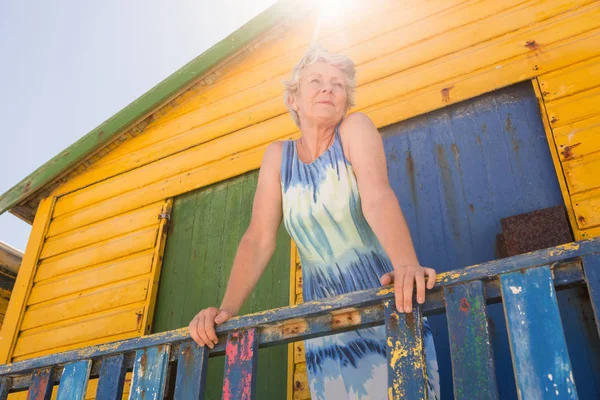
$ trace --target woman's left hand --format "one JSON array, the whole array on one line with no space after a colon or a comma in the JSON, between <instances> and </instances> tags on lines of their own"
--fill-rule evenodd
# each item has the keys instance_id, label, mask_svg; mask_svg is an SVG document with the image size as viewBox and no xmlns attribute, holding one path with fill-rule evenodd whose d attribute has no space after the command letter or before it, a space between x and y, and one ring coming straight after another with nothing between
<instances>
[{"instance_id":1,"label":"woman's left hand","mask_svg":"<svg viewBox=\"0 0 600 400\"><path fill-rule=\"evenodd\" d=\"M435 270L431 268L427 268L417 265L405 265L400 267L394 267L394 272L384 274L380 279L382 285L387 285L394 283L396 307L399 312L411 313L413 308L412 301L414 283L416 282L416 288L417 302L422 305L425 300L425 287L430 290L435 286L436 274ZM425 276L428 276L427 285L425 283Z\"/></svg>"}]
</instances>

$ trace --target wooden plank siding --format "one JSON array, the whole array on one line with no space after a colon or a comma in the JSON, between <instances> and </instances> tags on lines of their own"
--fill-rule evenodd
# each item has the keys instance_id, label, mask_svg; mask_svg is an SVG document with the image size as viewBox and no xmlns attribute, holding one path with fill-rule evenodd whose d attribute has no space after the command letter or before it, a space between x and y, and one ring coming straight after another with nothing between
<instances>
[{"instance_id":1,"label":"wooden plank siding","mask_svg":"<svg viewBox=\"0 0 600 400\"><path fill-rule=\"evenodd\" d=\"M144 334L153 320L153 294L157 287L166 232L165 221L156 219L167 199L175 197L181 214L175 214L169 233L175 239L167 243L165 267L171 272L162 275L154 328L155 332L182 327L202 304L215 305L222 293L235 248L248 219L256 173L259 166L266 146L273 141L298 137L299 133L282 102L283 81L317 30L318 18L310 11L302 11L292 20L284 21L267 42L260 42L233 66L200 78L196 84L154 112L152 121L71 174L68 180L55 188L38 213L44 221L38 222L24 258L25 277L16 283L19 300L8 314L14 337L0 344L0 355L6 362ZM318 41L331 50L350 55L357 64L357 104L353 111L367 112L379 129L528 79L537 81L559 181L577 239L600 235L600 180L593 170L600 168L600 72L600 1L584 0L453 0L409 1L375 0L369 7L332 26L318 26ZM297 262L291 262L293 284L287 294L287 270L268 277L283 285L282 293L256 289L243 312L276 307L290 301L301 302L300 270ZM295 345L289 362L296 365L287 378L301 389L292 398L307 399L303 348ZM274 262L289 262L289 241L278 246ZM206 274L215 274L216 284L201 286ZM280 352L258 362L279 363ZM284 370L270 378L284 381ZM183 282L190 288L185 290L172 289ZM175 265L184 269L173 273ZM74 331L73 323L83 327Z\"/></svg>"},{"instance_id":2,"label":"wooden plank siding","mask_svg":"<svg viewBox=\"0 0 600 400\"><path fill-rule=\"evenodd\" d=\"M149 206L84 227L61 231L56 231L54 208L47 211L45 224L47 228L31 238L39 242L39 255L31 254L30 267L21 272L28 290L14 294L15 307L20 307L22 315L19 319L11 322L13 345L3 342L2 355L8 360L14 361L67 350L141 335L148 332L151 321L166 232L165 227L166 219L159 219L159 214L170 212L171 200L163 200Z\"/></svg>"},{"instance_id":3,"label":"wooden plank siding","mask_svg":"<svg viewBox=\"0 0 600 400\"><path fill-rule=\"evenodd\" d=\"M424 3L410 2L406 13L382 0L362 18L357 17L335 29L323 29L319 41L332 50L347 53L357 62L358 82L356 110L367 112L379 128L501 87L549 73L600 54L600 4L590 0L534 1L513 0L503 2L491 1L436 0ZM82 227L113 215L121 214L258 168L266 145L275 140L297 137L298 131L286 112L281 96L281 81L307 46L293 34L314 30L313 18L307 16L271 43L261 44L240 66L211 83L186 93L176 107L156 118L136 137L126 141L90 166L86 171L58 187L53 194L61 196L56 205L56 233L72 227Z\"/></svg>"},{"instance_id":4,"label":"wooden plank siding","mask_svg":"<svg viewBox=\"0 0 600 400\"><path fill-rule=\"evenodd\" d=\"M36 216L23 258L19 273L17 277L12 295L12 300L9 304L3 326L3 328L0 332L0 363L5 363L10 362L15 343L17 339L20 325L26 310L26 301L31 290L39 256L52 214L53 207L55 203L55 198L51 197L41 202L37 211Z\"/></svg>"},{"instance_id":5,"label":"wooden plank siding","mask_svg":"<svg viewBox=\"0 0 600 400\"><path fill-rule=\"evenodd\" d=\"M549 138L554 141L557 156L555 162L558 171L563 170L566 182L565 195L572 205L574 225L577 239L598 236L600 224L600 176L597 172L600 168L600 95L600 57L594 57L567 66L539 78L540 92L549 122Z\"/></svg>"},{"instance_id":6,"label":"wooden plank siding","mask_svg":"<svg viewBox=\"0 0 600 400\"><path fill-rule=\"evenodd\" d=\"M238 244L250 221L253 200L259 174L255 171L226 181L179 196L174 201L171 229L167 240L153 328L153 332L163 332L187 326L196 313L209 306L219 306L224 294ZM288 305L289 276L287 267L290 255L290 239L282 224L279 231L274 256L254 289L240 311L241 315ZM286 389L286 377L287 347L280 346L259 350L258 372L258 398L284 398ZM224 357L211 357L208 362L208 372L205 398L216 399L221 397L224 368ZM218 343L224 343L226 338L221 336Z\"/></svg>"}]
</instances>

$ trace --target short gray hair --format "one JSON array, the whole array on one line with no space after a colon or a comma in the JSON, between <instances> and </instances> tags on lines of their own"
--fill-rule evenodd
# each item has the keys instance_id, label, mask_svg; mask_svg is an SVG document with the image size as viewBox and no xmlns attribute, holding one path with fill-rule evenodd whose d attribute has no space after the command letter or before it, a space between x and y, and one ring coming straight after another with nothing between
<instances>
[{"instance_id":1,"label":"short gray hair","mask_svg":"<svg viewBox=\"0 0 600 400\"><path fill-rule=\"evenodd\" d=\"M340 69L346 78L346 111L355 105L356 72L354 62L347 56L329 52L319 45L312 45L294 67L292 73L290 80L284 81L285 90L284 93L284 102L296 125L300 128L300 122L298 114L291 106L288 101L289 97L295 95L299 89L300 76L303 70L310 65L319 62L325 62Z\"/></svg>"}]
</instances>

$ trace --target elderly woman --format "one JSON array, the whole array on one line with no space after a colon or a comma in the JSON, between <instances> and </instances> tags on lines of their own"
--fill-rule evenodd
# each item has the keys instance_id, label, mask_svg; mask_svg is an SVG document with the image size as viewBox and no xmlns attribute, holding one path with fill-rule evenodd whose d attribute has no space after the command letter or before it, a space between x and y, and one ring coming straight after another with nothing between
<instances>
[{"instance_id":1,"label":"elderly woman","mask_svg":"<svg viewBox=\"0 0 600 400\"><path fill-rule=\"evenodd\" d=\"M402 312L411 312L413 291L416 285L417 302L424 303L426 285L430 290L435 282L435 270L419 266L408 228L396 197L389 184L382 139L370 118L361 112L345 116L354 101L355 65L347 56L330 53L318 47L312 47L293 69L291 81L285 83L285 102L302 135L298 140L272 143L266 151L260 171L250 225L239 245L227 288L220 308L211 307L200 311L189 324L190 335L200 345L214 346L217 342L214 325L223 323L237 313L257 282L274 251L277 231L282 218L289 233L297 244L302 264L304 301L308 301L394 283L397 309ZM386 343L384 327L376 327L308 340L305 346L310 388L312 399L387 399ZM429 397L438 398L439 386L436 356L431 333L426 321L425 347L427 360Z\"/></svg>"}]
</instances>

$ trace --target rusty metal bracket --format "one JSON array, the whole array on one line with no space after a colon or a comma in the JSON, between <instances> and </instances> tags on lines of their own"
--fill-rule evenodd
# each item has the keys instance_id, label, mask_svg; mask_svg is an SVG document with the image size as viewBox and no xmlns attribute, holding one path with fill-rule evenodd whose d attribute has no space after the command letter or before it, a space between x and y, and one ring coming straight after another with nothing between
<instances>
[{"instance_id":1,"label":"rusty metal bracket","mask_svg":"<svg viewBox=\"0 0 600 400\"><path fill-rule=\"evenodd\" d=\"M158 214L158 218L159 220L166 219L169 221L171 220L171 214L166 212L165 212Z\"/></svg>"}]
</instances>

